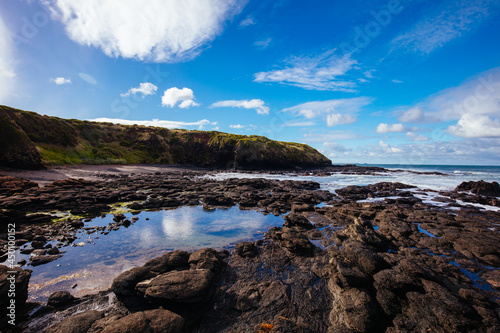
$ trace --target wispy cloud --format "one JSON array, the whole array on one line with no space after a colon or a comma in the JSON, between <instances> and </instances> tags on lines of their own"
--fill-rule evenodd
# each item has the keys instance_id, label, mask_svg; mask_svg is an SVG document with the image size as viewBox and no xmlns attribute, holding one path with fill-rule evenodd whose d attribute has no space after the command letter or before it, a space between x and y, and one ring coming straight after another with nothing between
<instances>
[{"instance_id":1,"label":"wispy cloud","mask_svg":"<svg viewBox=\"0 0 500 333\"><path fill-rule=\"evenodd\" d=\"M245 125L237 124L232 124L234 125L230 125L229 127L235 129L242 129L246 127Z\"/></svg>"},{"instance_id":2,"label":"wispy cloud","mask_svg":"<svg viewBox=\"0 0 500 333\"><path fill-rule=\"evenodd\" d=\"M131 88L125 93L119 95L123 97L124 97L128 96L132 94L140 94L144 97L148 95L153 95L157 92L158 87L153 84L149 82L140 83L140 84L138 88Z\"/></svg>"},{"instance_id":3,"label":"wispy cloud","mask_svg":"<svg viewBox=\"0 0 500 333\"><path fill-rule=\"evenodd\" d=\"M253 16L250 15L245 18L245 19L240 22L239 27L242 28L247 27L253 25L255 25L257 22Z\"/></svg>"},{"instance_id":4,"label":"wispy cloud","mask_svg":"<svg viewBox=\"0 0 500 333\"><path fill-rule=\"evenodd\" d=\"M54 17L63 23L70 38L81 45L93 46L101 49L107 55L111 57L119 57L159 62L172 62L190 60L200 53L204 46L222 32L224 22L241 11L248 0L188 0L178 1L174 0L141 2L134 0L109 1L95 0L77 1L69 0L43 0L44 4L54 13Z\"/></svg>"},{"instance_id":5,"label":"wispy cloud","mask_svg":"<svg viewBox=\"0 0 500 333\"><path fill-rule=\"evenodd\" d=\"M264 40L259 40L254 42L254 46L255 46L260 49L263 50L269 47L272 41L272 38L268 37L270 38L262 39Z\"/></svg>"},{"instance_id":6,"label":"wispy cloud","mask_svg":"<svg viewBox=\"0 0 500 333\"><path fill-rule=\"evenodd\" d=\"M259 115L260 114L266 115L269 114L270 107L266 106L264 101L259 99L253 99L249 100L231 100L221 101L214 103L209 107L213 108L226 107L231 107L249 109L255 109Z\"/></svg>"},{"instance_id":7,"label":"wispy cloud","mask_svg":"<svg viewBox=\"0 0 500 333\"><path fill-rule=\"evenodd\" d=\"M285 67L282 69L278 69L266 72L259 72L254 75L254 81L262 83L269 82L274 82L286 85L295 86L310 90L322 90L352 92L355 91L356 84L352 81L342 78L349 71L354 68L357 62L348 55L339 56L334 49L315 56L294 56L285 61Z\"/></svg>"},{"instance_id":8,"label":"wispy cloud","mask_svg":"<svg viewBox=\"0 0 500 333\"><path fill-rule=\"evenodd\" d=\"M338 99L323 101L308 102L284 109L281 111L297 116L301 116L307 119L313 119L319 117L326 119L327 126L331 127L344 124L349 124L354 123L357 119L356 114L362 110L362 108L368 105L372 102L372 99L367 97L358 97L356 98Z\"/></svg>"},{"instance_id":9,"label":"wispy cloud","mask_svg":"<svg viewBox=\"0 0 500 333\"><path fill-rule=\"evenodd\" d=\"M151 120L130 120L124 119L102 118L98 118L94 119L89 119L89 121L100 122L106 122L125 125L132 125L137 124L137 125L158 127L171 128L194 128L202 129L208 125L217 125L217 122L212 122L206 119L194 122L190 122L172 121L155 119Z\"/></svg>"},{"instance_id":10,"label":"wispy cloud","mask_svg":"<svg viewBox=\"0 0 500 333\"><path fill-rule=\"evenodd\" d=\"M393 49L404 49L411 52L427 54L453 40L476 28L500 3L495 0L460 0L456 1L447 1L445 6L440 6L439 11L432 15L423 18L419 21L409 30L392 40Z\"/></svg>"},{"instance_id":11,"label":"wispy cloud","mask_svg":"<svg viewBox=\"0 0 500 333\"><path fill-rule=\"evenodd\" d=\"M192 106L199 106L199 104L194 101L195 97L194 96L193 90L188 88L184 88L180 89L176 87L172 87L164 91L164 95L162 97L162 106L170 107L172 108L180 102L179 108L188 108Z\"/></svg>"}]
</instances>

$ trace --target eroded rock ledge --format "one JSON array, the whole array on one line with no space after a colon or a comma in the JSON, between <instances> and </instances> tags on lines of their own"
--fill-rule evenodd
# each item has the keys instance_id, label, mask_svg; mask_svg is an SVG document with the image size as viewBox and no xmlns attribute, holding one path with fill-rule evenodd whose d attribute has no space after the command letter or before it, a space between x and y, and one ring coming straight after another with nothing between
<instances>
[{"instance_id":1,"label":"eroded rock ledge","mask_svg":"<svg viewBox=\"0 0 500 333\"><path fill-rule=\"evenodd\" d=\"M279 214L291 211L284 220L284 226L270 229L261 241L238 243L232 252L205 249L194 252L174 251L125 272L115 278L109 291L75 300L64 294L53 296L50 304L40 309L23 325L27 332L37 332L49 325L48 332L108 332L404 332L496 332L500 330L500 254L499 213L466 206L451 210L425 204L404 184L381 183L365 187L351 187L338 191L337 197L319 190L317 184L310 182L282 182L262 180L193 181L187 178L163 179L159 188L135 177L133 182L122 179L126 183L115 197L140 195L139 188L154 188L147 202L158 202L157 209L165 204L179 206L200 199L207 209L237 204ZM53 184L65 190L54 190L55 195L75 195L87 199L88 187L110 194L108 187L99 190L98 184L74 181ZM356 202L365 198L395 196L399 198L375 202ZM9 201L13 204L36 206L34 199L28 202L17 199ZM479 199L494 198L474 193L466 193ZM40 190L27 187L24 191L31 194ZM71 205L54 200L53 205ZM327 202L328 206L318 207L319 202ZM119 180L111 180L110 184L119 184ZM203 194L209 187L211 195ZM98 304L98 310L88 310ZM461 196L461 187L455 193Z\"/></svg>"}]
</instances>

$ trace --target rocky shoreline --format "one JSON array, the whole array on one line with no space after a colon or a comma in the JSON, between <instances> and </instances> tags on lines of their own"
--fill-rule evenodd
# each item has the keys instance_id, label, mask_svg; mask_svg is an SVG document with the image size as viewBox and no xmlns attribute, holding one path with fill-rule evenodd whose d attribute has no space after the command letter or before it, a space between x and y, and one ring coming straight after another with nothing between
<instances>
[{"instance_id":1,"label":"rocky shoreline","mask_svg":"<svg viewBox=\"0 0 500 333\"><path fill-rule=\"evenodd\" d=\"M26 303L23 309L28 315L14 328L5 327L12 331L39 332L47 327L46 332L189 332L495 332L500 331L500 213L482 210L467 203L499 206L500 188L497 183L474 182L461 184L455 191L439 194L449 202L447 209L422 202L415 187L398 183L382 183L366 186L350 186L337 191L336 196L310 181L283 181L264 179L229 179L220 181L198 177L208 172L199 170L172 170L168 172L133 174L116 174L103 172L93 175L96 180L74 179L57 180L43 187L29 181L7 176L0 177L1 262L7 258L8 223L16 223L16 245L31 255L30 265L34 266L57 260L74 241L76 232L84 226L84 220L111 212L115 203L123 203L132 211L203 205L204 209L228 208L237 205L242 209L258 210L265 214L284 215L283 226L269 229L262 240L238 243L232 251L204 249L193 252L173 251L116 276L109 290L75 299L66 291L52 295L47 304ZM30 270L17 268L18 306L26 301ZM113 224L86 231L103 234L121 228L134 221L116 212ZM71 218L52 223L52 211L71 212ZM7 269L0 270L0 293L7 289ZM377 170L348 169L344 172L381 172ZM306 171L320 176L333 170Z\"/></svg>"}]
</instances>

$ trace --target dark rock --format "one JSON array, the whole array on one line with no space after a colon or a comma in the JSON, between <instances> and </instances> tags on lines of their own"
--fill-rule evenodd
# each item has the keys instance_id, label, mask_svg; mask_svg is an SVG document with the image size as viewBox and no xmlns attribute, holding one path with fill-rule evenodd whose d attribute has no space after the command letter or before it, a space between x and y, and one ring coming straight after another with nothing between
<instances>
[{"instance_id":1,"label":"dark rock","mask_svg":"<svg viewBox=\"0 0 500 333\"><path fill-rule=\"evenodd\" d=\"M75 302L75 297L68 292L66 291L57 291L49 296L47 303L48 306L53 306L51 307L57 308L71 304L74 300Z\"/></svg>"},{"instance_id":2,"label":"dark rock","mask_svg":"<svg viewBox=\"0 0 500 333\"><path fill-rule=\"evenodd\" d=\"M139 282L152 277L156 275L151 272L150 268L146 267L135 267L131 269L122 273L116 277L114 279L110 290L114 292L118 297L123 296L130 296L135 294L135 287Z\"/></svg>"},{"instance_id":3,"label":"dark rock","mask_svg":"<svg viewBox=\"0 0 500 333\"><path fill-rule=\"evenodd\" d=\"M297 227L306 230L310 230L314 228L314 226L310 223L308 219L301 215L293 213L289 213L289 214L284 216L285 221L283 225L283 227L294 228L292 227Z\"/></svg>"},{"instance_id":4,"label":"dark rock","mask_svg":"<svg viewBox=\"0 0 500 333\"><path fill-rule=\"evenodd\" d=\"M104 333L126 333L139 332L162 333L166 332L171 333L179 333L184 332L184 319L179 315L167 310L161 309L155 309L131 314L123 317L111 322L107 325L104 328L101 332Z\"/></svg>"},{"instance_id":5,"label":"dark rock","mask_svg":"<svg viewBox=\"0 0 500 333\"><path fill-rule=\"evenodd\" d=\"M59 323L45 330L44 333L86 333L91 327L93 323L103 317L103 313L98 311L90 310L85 312L74 315L65 319Z\"/></svg>"},{"instance_id":6,"label":"dark rock","mask_svg":"<svg viewBox=\"0 0 500 333\"><path fill-rule=\"evenodd\" d=\"M59 254L57 255L44 255L34 256L30 257L30 263L32 266L36 266L48 263L60 258L63 256Z\"/></svg>"},{"instance_id":7,"label":"dark rock","mask_svg":"<svg viewBox=\"0 0 500 333\"><path fill-rule=\"evenodd\" d=\"M188 261L190 256L188 252L184 251L177 250L175 251L169 252L164 255L160 257L149 260L144 266L145 269L155 273L153 276L156 275L168 272L168 271L180 268L187 268L189 265Z\"/></svg>"},{"instance_id":8,"label":"dark rock","mask_svg":"<svg viewBox=\"0 0 500 333\"><path fill-rule=\"evenodd\" d=\"M23 316L25 309L25 305L28 295L28 287L29 281L32 271L30 270L23 270L22 268L16 267L10 268L4 265L0 265L0 329L2 329L8 325L7 321L11 319L11 318L7 316L10 312L8 308L10 305L11 299L15 299L15 307L14 311L16 320L15 322L18 323L20 318ZM14 289L15 297L13 298L9 296ZM10 272L16 272L14 273L8 273Z\"/></svg>"},{"instance_id":9,"label":"dark rock","mask_svg":"<svg viewBox=\"0 0 500 333\"><path fill-rule=\"evenodd\" d=\"M240 242L242 243L237 243L234 250L236 254L242 257L248 258L252 258L256 256L258 253L257 248L254 242Z\"/></svg>"},{"instance_id":10,"label":"dark rock","mask_svg":"<svg viewBox=\"0 0 500 333\"><path fill-rule=\"evenodd\" d=\"M464 191L471 191L472 193L487 196L500 197L500 183L496 182L489 183L482 180L478 181L463 182L455 188L455 192Z\"/></svg>"},{"instance_id":11,"label":"dark rock","mask_svg":"<svg viewBox=\"0 0 500 333\"><path fill-rule=\"evenodd\" d=\"M198 269L196 270L173 271L158 276L149 281L145 290L145 296L155 301L166 302L195 303L207 301L210 296L210 290L214 281L214 275L209 269Z\"/></svg>"}]
</instances>

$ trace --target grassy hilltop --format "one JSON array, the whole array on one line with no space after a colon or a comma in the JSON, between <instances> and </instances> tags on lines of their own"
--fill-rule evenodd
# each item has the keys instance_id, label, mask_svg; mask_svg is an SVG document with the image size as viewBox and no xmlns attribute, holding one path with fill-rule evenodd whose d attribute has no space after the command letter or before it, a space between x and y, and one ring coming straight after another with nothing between
<instances>
[{"instance_id":1,"label":"grassy hilltop","mask_svg":"<svg viewBox=\"0 0 500 333\"><path fill-rule=\"evenodd\" d=\"M286 169L300 167L314 167L331 165L331 161L310 146L303 144L273 141L261 136L249 136L230 134L213 131L191 131L179 129L170 130L165 128L93 122L45 116L0 105L0 166L25 169L37 169L52 165L96 164L186 164L206 167L255 169Z\"/></svg>"}]
</instances>

